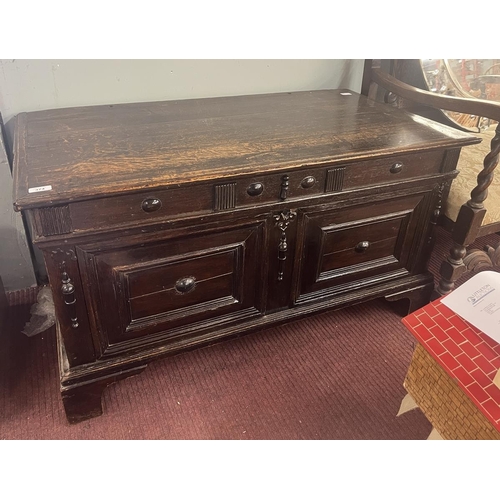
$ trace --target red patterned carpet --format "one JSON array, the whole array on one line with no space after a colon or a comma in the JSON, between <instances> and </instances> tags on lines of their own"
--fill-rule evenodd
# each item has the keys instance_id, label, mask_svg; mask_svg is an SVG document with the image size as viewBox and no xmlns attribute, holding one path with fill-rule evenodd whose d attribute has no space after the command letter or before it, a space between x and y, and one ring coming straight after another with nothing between
<instances>
[{"instance_id":1,"label":"red patterned carpet","mask_svg":"<svg viewBox=\"0 0 500 500\"><path fill-rule=\"evenodd\" d=\"M377 300L341 310L329 312L282 326L267 329L227 342L152 363L142 374L117 383L105 390L103 399L104 415L76 425L67 424L59 394L54 330L29 338L20 333L26 317L26 307L11 307L12 329L0 333L0 438L10 440L28 439L49 440L73 439L256 440L422 440L428 437L432 427L418 409L396 416L405 392L402 384L414 348L414 340L402 324L396 305ZM447 234L439 230L430 270L435 271L448 246Z\"/></svg>"}]
</instances>

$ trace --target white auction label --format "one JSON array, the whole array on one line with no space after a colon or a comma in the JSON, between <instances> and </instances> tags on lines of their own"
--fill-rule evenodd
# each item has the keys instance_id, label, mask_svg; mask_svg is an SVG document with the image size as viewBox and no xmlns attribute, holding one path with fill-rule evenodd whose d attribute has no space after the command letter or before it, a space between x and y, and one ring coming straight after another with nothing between
<instances>
[{"instance_id":1,"label":"white auction label","mask_svg":"<svg viewBox=\"0 0 500 500\"><path fill-rule=\"evenodd\" d=\"M34 193L52 190L52 186L50 185L46 185L48 186L43 186L31 188L27 189L29 194Z\"/></svg>"}]
</instances>

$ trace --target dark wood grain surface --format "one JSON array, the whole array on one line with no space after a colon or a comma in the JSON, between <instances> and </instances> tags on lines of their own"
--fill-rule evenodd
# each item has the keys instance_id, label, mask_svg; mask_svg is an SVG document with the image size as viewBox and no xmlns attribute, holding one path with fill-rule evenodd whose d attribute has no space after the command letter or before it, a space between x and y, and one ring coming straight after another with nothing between
<instances>
[{"instance_id":1,"label":"dark wood grain surface","mask_svg":"<svg viewBox=\"0 0 500 500\"><path fill-rule=\"evenodd\" d=\"M330 162L354 161L386 154L428 150L478 142L473 136L441 126L432 121L372 102L354 92L346 90L324 90L301 92L72 108L18 114L14 150L14 203L17 210L146 189L228 178L254 172L257 167L271 172ZM28 189L51 185L51 190L31 193Z\"/></svg>"}]
</instances>

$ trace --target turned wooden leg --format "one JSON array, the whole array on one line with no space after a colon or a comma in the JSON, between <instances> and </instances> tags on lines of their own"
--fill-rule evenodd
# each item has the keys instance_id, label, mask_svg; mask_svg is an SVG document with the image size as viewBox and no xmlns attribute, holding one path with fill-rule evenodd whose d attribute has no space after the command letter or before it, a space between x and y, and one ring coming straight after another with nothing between
<instances>
[{"instance_id":1,"label":"turned wooden leg","mask_svg":"<svg viewBox=\"0 0 500 500\"><path fill-rule=\"evenodd\" d=\"M447 294L453 290L455 286L455 282L459 279L466 270L466 265L463 260L466 255L467 250L465 246L455 242L450 250L450 253L445 261L442 262L440 270L440 280L438 285L433 293L433 299Z\"/></svg>"},{"instance_id":2,"label":"turned wooden leg","mask_svg":"<svg viewBox=\"0 0 500 500\"><path fill-rule=\"evenodd\" d=\"M433 297L437 297L445 295L453 290L455 286L455 282L466 272L476 272L496 266L500 265L500 244L495 248L488 245L483 250L477 249L473 249L469 251L463 246L455 244L447 260L441 265L441 279L437 288L433 293Z\"/></svg>"},{"instance_id":3,"label":"turned wooden leg","mask_svg":"<svg viewBox=\"0 0 500 500\"><path fill-rule=\"evenodd\" d=\"M67 419L70 424L74 424L102 415L102 395L105 388L111 384L128 377L138 374L144 370L147 365L142 365L137 367L104 377L98 379L61 387L61 395Z\"/></svg>"}]
</instances>

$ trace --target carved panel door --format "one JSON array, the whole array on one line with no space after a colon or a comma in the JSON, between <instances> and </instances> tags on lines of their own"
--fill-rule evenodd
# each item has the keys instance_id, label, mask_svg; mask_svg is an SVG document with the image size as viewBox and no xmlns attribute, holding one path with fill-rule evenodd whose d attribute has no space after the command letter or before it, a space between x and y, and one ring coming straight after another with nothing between
<instances>
[{"instance_id":1,"label":"carved panel door","mask_svg":"<svg viewBox=\"0 0 500 500\"><path fill-rule=\"evenodd\" d=\"M103 355L110 355L150 343L189 343L189 339L195 336L209 335L219 328L261 314L261 270L259 252L263 235L264 222L254 222L233 229L191 234L180 238L167 238L148 242L146 238L133 245L129 237L98 244L85 244L77 247L78 259L83 270L83 285L87 302L96 313L95 333Z\"/></svg>"},{"instance_id":2,"label":"carved panel door","mask_svg":"<svg viewBox=\"0 0 500 500\"><path fill-rule=\"evenodd\" d=\"M430 210L432 194L419 193L408 196L367 204L351 206L347 208L316 211L312 210L304 214L303 220L304 242L302 252L301 274L297 294L297 302L313 299L329 294L334 294L365 287L409 274L417 253L424 248L429 226L419 227L424 219L420 216L420 212Z\"/></svg>"}]
</instances>

